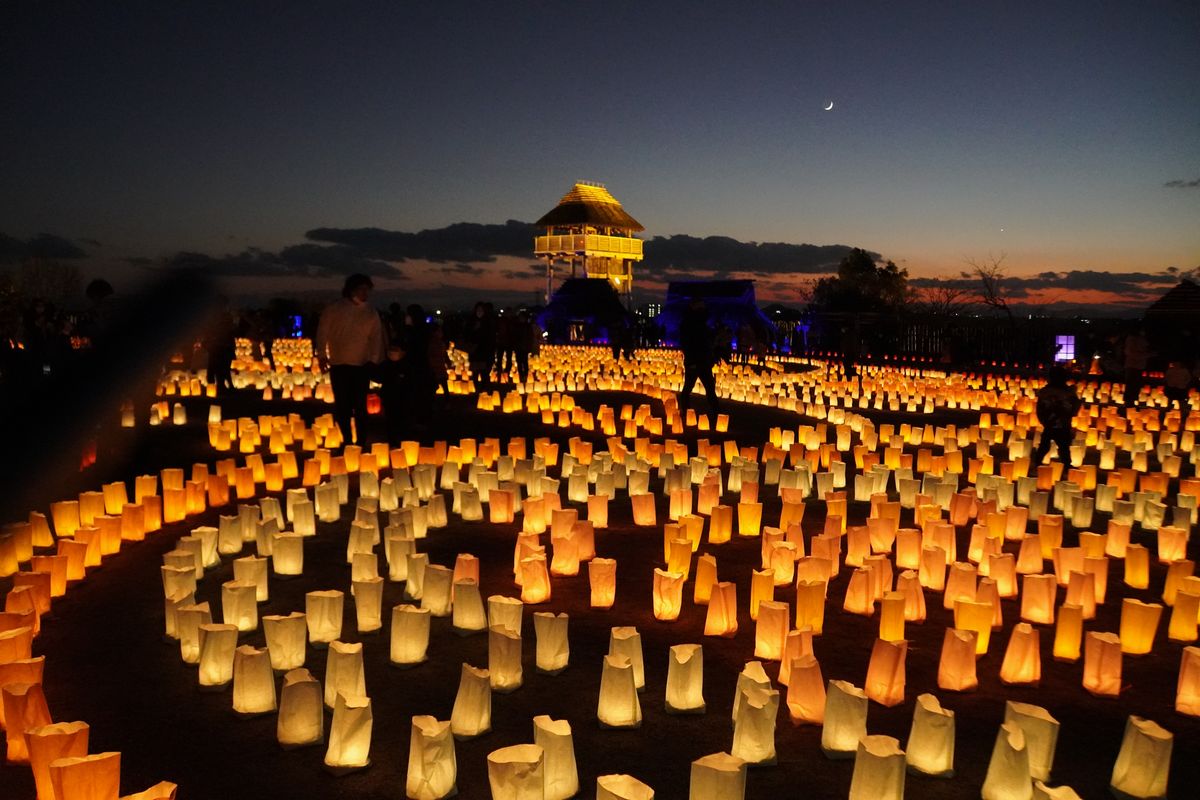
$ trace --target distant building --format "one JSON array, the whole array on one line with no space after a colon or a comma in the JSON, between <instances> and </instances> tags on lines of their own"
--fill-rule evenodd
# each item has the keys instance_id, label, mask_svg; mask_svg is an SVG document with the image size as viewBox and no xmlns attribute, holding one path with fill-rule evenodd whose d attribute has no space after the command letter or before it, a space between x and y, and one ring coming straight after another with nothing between
<instances>
[{"instance_id":1,"label":"distant building","mask_svg":"<svg viewBox=\"0 0 1200 800\"><path fill-rule=\"evenodd\" d=\"M631 324L630 317L613 285L605 278L568 278L562 282L545 309L538 315L538 322L552 343L607 343Z\"/></svg>"},{"instance_id":2,"label":"distant building","mask_svg":"<svg viewBox=\"0 0 1200 800\"><path fill-rule=\"evenodd\" d=\"M633 235L644 230L643 226L628 214L603 185L584 182L579 182L559 201L558 205L535 223L544 233L535 237L534 248L535 255L546 262L546 301L550 304L554 289L555 266L570 266L570 278L605 279L628 308L632 299L633 264L643 259L643 242Z\"/></svg>"},{"instance_id":3,"label":"distant building","mask_svg":"<svg viewBox=\"0 0 1200 800\"><path fill-rule=\"evenodd\" d=\"M680 323L691 301L696 298L704 301L710 324L725 327L735 339L739 331L749 329L760 342L774 341L772 321L757 307L754 280L714 280L710 281L676 281L669 284L666 302L658 320L664 330L666 343L673 345L677 344Z\"/></svg>"}]
</instances>

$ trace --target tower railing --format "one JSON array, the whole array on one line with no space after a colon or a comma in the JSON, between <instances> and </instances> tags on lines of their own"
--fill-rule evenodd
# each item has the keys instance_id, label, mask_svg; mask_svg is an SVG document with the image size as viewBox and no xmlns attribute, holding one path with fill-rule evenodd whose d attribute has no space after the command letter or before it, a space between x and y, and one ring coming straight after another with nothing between
<instances>
[{"instance_id":1,"label":"tower railing","mask_svg":"<svg viewBox=\"0 0 1200 800\"><path fill-rule=\"evenodd\" d=\"M535 237L535 255L565 253L596 253L617 254L641 261L643 254L643 241L637 238L596 234L568 234L564 235L547 235Z\"/></svg>"}]
</instances>

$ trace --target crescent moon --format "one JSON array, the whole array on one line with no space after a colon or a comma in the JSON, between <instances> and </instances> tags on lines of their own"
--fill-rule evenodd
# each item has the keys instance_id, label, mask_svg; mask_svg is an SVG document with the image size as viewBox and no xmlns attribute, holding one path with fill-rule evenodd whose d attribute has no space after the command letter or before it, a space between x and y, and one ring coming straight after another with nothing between
<instances>
[{"instance_id":1,"label":"crescent moon","mask_svg":"<svg viewBox=\"0 0 1200 800\"><path fill-rule=\"evenodd\" d=\"M828 105L824 107L824 111L829 111L833 109L835 103L831 100Z\"/></svg>"}]
</instances>

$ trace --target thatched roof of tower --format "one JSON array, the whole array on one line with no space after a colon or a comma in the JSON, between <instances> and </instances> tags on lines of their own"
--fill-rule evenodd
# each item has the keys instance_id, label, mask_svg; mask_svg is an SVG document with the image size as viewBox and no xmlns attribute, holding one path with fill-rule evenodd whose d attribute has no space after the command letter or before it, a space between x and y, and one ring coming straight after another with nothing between
<instances>
[{"instance_id":1,"label":"thatched roof of tower","mask_svg":"<svg viewBox=\"0 0 1200 800\"><path fill-rule=\"evenodd\" d=\"M644 227L624 210L621 205L603 185L579 182L560 200L557 206L539 219L535 224L542 227L553 227L581 225L590 225L617 228L633 232L643 231Z\"/></svg>"}]
</instances>

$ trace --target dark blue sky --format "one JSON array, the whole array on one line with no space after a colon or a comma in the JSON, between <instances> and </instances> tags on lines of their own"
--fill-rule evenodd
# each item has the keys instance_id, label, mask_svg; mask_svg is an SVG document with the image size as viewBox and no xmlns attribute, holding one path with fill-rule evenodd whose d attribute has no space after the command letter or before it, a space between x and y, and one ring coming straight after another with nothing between
<instances>
[{"instance_id":1,"label":"dark blue sky","mask_svg":"<svg viewBox=\"0 0 1200 800\"><path fill-rule=\"evenodd\" d=\"M0 11L0 232L24 238L41 232L98 240L108 252L156 257L181 249L220 253L298 243L310 228L375 226L408 231L454 223L537 219L578 179L602 181L653 234L723 234L746 240L858 244L900 261L916 274L955 273L965 258L1006 252L1015 269L1157 270L1200 265L1200 188L1163 186L1200 179L1200 5L1195 2L972 2L599 3L35 2L11 0Z\"/></svg>"}]
</instances>

